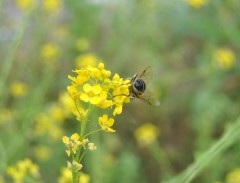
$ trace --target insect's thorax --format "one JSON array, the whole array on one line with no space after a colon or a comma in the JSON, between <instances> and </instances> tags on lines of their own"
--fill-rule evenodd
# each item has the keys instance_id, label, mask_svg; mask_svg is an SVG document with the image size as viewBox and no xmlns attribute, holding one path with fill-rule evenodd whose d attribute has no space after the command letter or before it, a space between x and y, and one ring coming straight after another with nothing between
<instances>
[{"instance_id":1,"label":"insect's thorax","mask_svg":"<svg viewBox=\"0 0 240 183\"><path fill-rule=\"evenodd\" d=\"M141 79L136 79L133 84L133 89L134 93L138 95L142 95L146 89L146 85L144 81Z\"/></svg>"}]
</instances>

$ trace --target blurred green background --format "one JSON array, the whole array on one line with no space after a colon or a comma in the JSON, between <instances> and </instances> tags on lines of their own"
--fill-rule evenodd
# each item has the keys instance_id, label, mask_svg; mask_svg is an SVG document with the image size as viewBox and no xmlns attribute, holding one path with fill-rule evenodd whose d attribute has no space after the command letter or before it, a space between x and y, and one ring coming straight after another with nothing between
<instances>
[{"instance_id":1,"label":"blurred green background","mask_svg":"<svg viewBox=\"0 0 240 183\"><path fill-rule=\"evenodd\" d=\"M96 144L97 150L87 154L84 160L83 172L86 177L81 183L136 183L151 183L172 181L176 177L175 182L182 182L176 176L182 172L218 142L226 128L232 128L240 113L240 66L239 61L240 39L240 1L236 0L120 0L12 0L0 0L0 7L0 154L0 182L32 182L69 182L69 174L64 168L68 159L62 139L63 134L69 136L77 131L79 124L72 113L71 102L67 95L67 86L71 83L67 76L72 74L72 70L90 64L94 66L101 62L113 73L119 73L121 77L128 78L148 66L152 66L153 70L152 86L161 103L157 108L135 99L129 104L124 105L123 113L115 118L116 133L99 133L92 135L90 139ZM237 134L228 140L212 158L202 161L204 168L200 170L191 178L191 182L201 183L216 182L240 183L240 142L240 130ZM95 129L98 125L96 120L99 115L97 110L91 117L90 128ZM30 170L20 168L28 165Z\"/></svg>"}]
</instances>

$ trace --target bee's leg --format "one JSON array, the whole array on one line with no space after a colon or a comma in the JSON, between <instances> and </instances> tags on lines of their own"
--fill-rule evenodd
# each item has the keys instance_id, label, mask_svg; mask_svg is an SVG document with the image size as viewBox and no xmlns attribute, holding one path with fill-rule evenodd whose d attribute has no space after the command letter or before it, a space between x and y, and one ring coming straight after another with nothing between
<instances>
[{"instance_id":1,"label":"bee's leg","mask_svg":"<svg viewBox=\"0 0 240 183\"><path fill-rule=\"evenodd\" d=\"M135 98L136 96L133 94L129 95L129 96L131 100Z\"/></svg>"}]
</instances>

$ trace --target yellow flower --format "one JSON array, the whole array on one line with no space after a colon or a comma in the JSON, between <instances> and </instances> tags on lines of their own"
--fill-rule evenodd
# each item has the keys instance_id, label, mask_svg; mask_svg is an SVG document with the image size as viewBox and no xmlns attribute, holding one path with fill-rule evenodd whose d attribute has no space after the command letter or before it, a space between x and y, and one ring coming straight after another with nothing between
<instances>
[{"instance_id":1,"label":"yellow flower","mask_svg":"<svg viewBox=\"0 0 240 183\"><path fill-rule=\"evenodd\" d=\"M44 10L51 12L55 12L59 10L60 8L61 10L62 4L62 0L44 0L43 5Z\"/></svg>"},{"instance_id":2,"label":"yellow flower","mask_svg":"<svg viewBox=\"0 0 240 183\"><path fill-rule=\"evenodd\" d=\"M36 1L34 0L17 0L16 3L17 6L21 9L27 11L25 10L29 10L33 8L33 7L36 3Z\"/></svg>"},{"instance_id":3,"label":"yellow flower","mask_svg":"<svg viewBox=\"0 0 240 183\"><path fill-rule=\"evenodd\" d=\"M70 138L66 136L63 136L62 139L63 142L67 148L66 152L69 157L72 154L76 154L76 153L78 149L79 145L81 145L80 138L79 134L75 133L70 137Z\"/></svg>"},{"instance_id":4,"label":"yellow flower","mask_svg":"<svg viewBox=\"0 0 240 183\"><path fill-rule=\"evenodd\" d=\"M28 87L25 83L18 81L16 81L12 83L10 87L10 91L12 95L12 96L17 97L21 97L25 96L28 92Z\"/></svg>"},{"instance_id":5,"label":"yellow flower","mask_svg":"<svg viewBox=\"0 0 240 183\"><path fill-rule=\"evenodd\" d=\"M139 145L144 146L151 144L155 141L156 141L156 140L160 133L158 128L154 125L150 123L147 123L143 125L136 130L134 135L137 140L139 144Z\"/></svg>"},{"instance_id":6,"label":"yellow flower","mask_svg":"<svg viewBox=\"0 0 240 183\"><path fill-rule=\"evenodd\" d=\"M75 115L77 120L81 122L82 121L84 120L88 111L89 110L84 110L84 108L80 107L79 107L75 110L73 110L73 114Z\"/></svg>"},{"instance_id":7,"label":"yellow flower","mask_svg":"<svg viewBox=\"0 0 240 183\"><path fill-rule=\"evenodd\" d=\"M95 55L91 53L86 53L88 54L81 55L79 56L75 59L76 67L80 69L86 67L96 67L97 65L101 60L95 56Z\"/></svg>"},{"instance_id":8,"label":"yellow flower","mask_svg":"<svg viewBox=\"0 0 240 183\"><path fill-rule=\"evenodd\" d=\"M65 118L65 108L64 110L61 106L57 105L53 105L50 109L49 111L49 115L53 118L52 119L58 122L63 122Z\"/></svg>"},{"instance_id":9,"label":"yellow flower","mask_svg":"<svg viewBox=\"0 0 240 183\"><path fill-rule=\"evenodd\" d=\"M226 179L228 183L240 183L240 168L237 168L231 172L227 174Z\"/></svg>"},{"instance_id":10,"label":"yellow flower","mask_svg":"<svg viewBox=\"0 0 240 183\"><path fill-rule=\"evenodd\" d=\"M67 76L72 81L72 85L68 87L68 91L70 96L75 100L80 100L86 103L89 103L103 109L110 108L113 106L115 106L113 113L113 115L120 114L122 113L122 108L124 103L130 102L129 91L130 81L122 79L118 74L115 74L112 79L110 78L111 74L110 70L106 70L103 63L99 63L97 68L92 67L88 67L73 71L78 74L77 77Z\"/></svg>"},{"instance_id":11,"label":"yellow flower","mask_svg":"<svg viewBox=\"0 0 240 183\"><path fill-rule=\"evenodd\" d=\"M44 45L43 46L41 50L41 55L44 60L45 64L46 63L52 62L57 59L60 53L60 49L59 46L54 43L47 43Z\"/></svg>"},{"instance_id":12,"label":"yellow flower","mask_svg":"<svg viewBox=\"0 0 240 183\"><path fill-rule=\"evenodd\" d=\"M85 149L86 149L86 145L89 143L89 139L87 137L85 140L84 138L81 144L84 148Z\"/></svg>"},{"instance_id":13,"label":"yellow flower","mask_svg":"<svg viewBox=\"0 0 240 183\"><path fill-rule=\"evenodd\" d=\"M220 48L222 49L217 49L214 54L214 63L219 67L226 70L230 69L235 65L236 59L234 52L232 50L225 48Z\"/></svg>"},{"instance_id":14,"label":"yellow flower","mask_svg":"<svg viewBox=\"0 0 240 183\"><path fill-rule=\"evenodd\" d=\"M78 163L74 160L72 163L72 167L73 167L75 171L78 171L82 169L83 165Z\"/></svg>"},{"instance_id":15,"label":"yellow flower","mask_svg":"<svg viewBox=\"0 0 240 183\"><path fill-rule=\"evenodd\" d=\"M76 143L80 138L79 134L75 133L71 136L71 140L75 141Z\"/></svg>"},{"instance_id":16,"label":"yellow flower","mask_svg":"<svg viewBox=\"0 0 240 183\"><path fill-rule=\"evenodd\" d=\"M58 183L72 183L73 179L72 181L72 173L70 169L69 171L69 169L64 167L64 168L61 169L61 175L58 179Z\"/></svg>"},{"instance_id":17,"label":"yellow flower","mask_svg":"<svg viewBox=\"0 0 240 183\"><path fill-rule=\"evenodd\" d=\"M96 147L94 143L88 143L88 147L90 151L96 150L97 147Z\"/></svg>"},{"instance_id":18,"label":"yellow flower","mask_svg":"<svg viewBox=\"0 0 240 183\"><path fill-rule=\"evenodd\" d=\"M108 118L108 115L104 114L106 115L103 115L101 118L100 116L98 120L100 127L101 125L102 130L106 131L107 132L114 132L116 131L111 128L112 127L114 123L114 119L112 118Z\"/></svg>"},{"instance_id":19,"label":"yellow flower","mask_svg":"<svg viewBox=\"0 0 240 183\"><path fill-rule=\"evenodd\" d=\"M201 8L201 7L206 5L208 2L208 0L187 0L188 4L192 7L198 9L196 8Z\"/></svg>"},{"instance_id":20,"label":"yellow flower","mask_svg":"<svg viewBox=\"0 0 240 183\"><path fill-rule=\"evenodd\" d=\"M85 38L81 38L79 39L78 39L76 43L76 47L79 49L77 50L84 51L89 49L89 41ZM93 66L97 66L95 65L90 65ZM85 67L88 65L83 66ZM93 63L96 64L98 63Z\"/></svg>"},{"instance_id":21,"label":"yellow flower","mask_svg":"<svg viewBox=\"0 0 240 183\"><path fill-rule=\"evenodd\" d=\"M36 147L35 147L33 152L34 152L35 157L40 161L47 161L50 157L52 153L52 149L47 146L38 146Z\"/></svg>"},{"instance_id":22,"label":"yellow flower","mask_svg":"<svg viewBox=\"0 0 240 183\"><path fill-rule=\"evenodd\" d=\"M87 174L81 173L79 182L82 183L89 183L90 181L90 176Z\"/></svg>"},{"instance_id":23,"label":"yellow flower","mask_svg":"<svg viewBox=\"0 0 240 183\"><path fill-rule=\"evenodd\" d=\"M35 178L39 177L39 169L37 165L33 164L31 160L29 159L24 159L26 160L19 161L14 165L7 168L7 173L14 181L15 182L24 182L24 178L29 175Z\"/></svg>"},{"instance_id":24,"label":"yellow flower","mask_svg":"<svg viewBox=\"0 0 240 183\"><path fill-rule=\"evenodd\" d=\"M102 100L100 93L102 92L102 89L100 85L99 84L95 85L92 86L87 83L85 85L84 83L83 90L86 93L83 93L80 97L80 99L85 102L89 102L94 105L99 104Z\"/></svg>"}]
</instances>

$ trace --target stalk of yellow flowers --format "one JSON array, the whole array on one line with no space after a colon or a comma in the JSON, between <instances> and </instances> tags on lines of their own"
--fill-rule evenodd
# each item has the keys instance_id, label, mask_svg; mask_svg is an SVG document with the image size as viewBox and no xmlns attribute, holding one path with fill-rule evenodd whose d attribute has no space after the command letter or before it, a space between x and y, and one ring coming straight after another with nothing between
<instances>
[{"instance_id":1,"label":"stalk of yellow flowers","mask_svg":"<svg viewBox=\"0 0 240 183\"><path fill-rule=\"evenodd\" d=\"M130 81L122 79L118 74L114 74L111 79L111 72L105 69L103 63L100 63L97 68L95 68L90 66L77 70L72 71L78 75L74 77L68 76L72 83L67 89L69 94L74 101L76 106L76 111L73 113L76 115L76 119L81 123L79 133L75 133L70 137L64 136L62 139L67 149L66 152L69 157L71 157L72 161L67 163L69 168L72 172L73 178L73 182L75 183L79 182L81 174L80 171L83 166L81 163L82 159L87 151L88 150L92 151L96 149L95 143L90 143L87 137L92 134L101 131L112 132L116 132L112 127L114 123L114 119L110 117L106 114L104 114L98 118L99 127L100 128L86 134L87 125L89 121L88 120L91 110L95 107L103 109L112 109L112 115L114 116L122 113L122 108L124 103L130 102L129 91Z\"/></svg>"}]
</instances>

